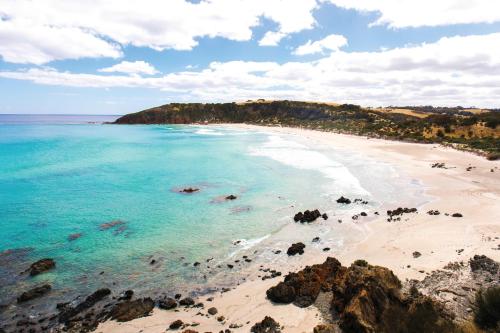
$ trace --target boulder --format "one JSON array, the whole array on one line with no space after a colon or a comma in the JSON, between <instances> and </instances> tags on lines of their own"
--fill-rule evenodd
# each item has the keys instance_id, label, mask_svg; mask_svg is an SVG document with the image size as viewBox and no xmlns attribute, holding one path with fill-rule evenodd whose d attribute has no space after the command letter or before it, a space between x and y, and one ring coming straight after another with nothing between
<instances>
[{"instance_id":1,"label":"boulder","mask_svg":"<svg viewBox=\"0 0 500 333\"><path fill-rule=\"evenodd\" d=\"M184 321L177 319L179 320L176 320L169 325L169 329L176 330L182 327L184 323L182 322Z\"/></svg>"},{"instance_id":2,"label":"boulder","mask_svg":"<svg viewBox=\"0 0 500 333\"><path fill-rule=\"evenodd\" d=\"M119 322L124 322L143 317L148 316L154 307L154 301L150 298L145 298L132 301L128 301L121 303L116 304L112 309L110 313L110 317L115 320Z\"/></svg>"},{"instance_id":3,"label":"boulder","mask_svg":"<svg viewBox=\"0 0 500 333\"><path fill-rule=\"evenodd\" d=\"M32 264L29 269L30 275L33 276L43 273L49 270L54 268L56 264L54 260L49 258L45 258L38 261Z\"/></svg>"},{"instance_id":4,"label":"boulder","mask_svg":"<svg viewBox=\"0 0 500 333\"><path fill-rule=\"evenodd\" d=\"M251 327L250 332L255 333L280 333L281 331L280 324L276 322L273 318L267 316L260 322L255 324Z\"/></svg>"},{"instance_id":5,"label":"boulder","mask_svg":"<svg viewBox=\"0 0 500 333\"><path fill-rule=\"evenodd\" d=\"M179 303L182 306L194 306L195 303L193 299L189 297L187 297L185 298L180 300Z\"/></svg>"},{"instance_id":6,"label":"boulder","mask_svg":"<svg viewBox=\"0 0 500 333\"><path fill-rule=\"evenodd\" d=\"M419 258L421 255L421 253L417 251L414 251L412 255L413 255L413 258Z\"/></svg>"},{"instance_id":7,"label":"boulder","mask_svg":"<svg viewBox=\"0 0 500 333\"><path fill-rule=\"evenodd\" d=\"M232 194L230 195L225 197L226 200L233 200L237 199L237 196L236 196Z\"/></svg>"},{"instance_id":8,"label":"boulder","mask_svg":"<svg viewBox=\"0 0 500 333\"><path fill-rule=\"evenodd\" d=\"M215 315L219 312L218 311L215 307L210 307L212 308L209 308L207 312L211 315Z\"/></svg>"},{"instance_id":9,"label":"boulder","mask_svg":"<svg viewBox=\"0 0 500 333\"><path fill-rule=\"evenodd\" d=\"M294 219L295 222L308 223L310 223L316 220L317 218L322 217L322 215L319 211L318 209L312 210L314 211L307 210L302 213L302 212L295 214Z\"/></svg>"},{"instance_id":10,"label":"boulder","mask_svg":"<svg viewBox=\"0 0 500 333\"><path fill-rule=\"evenodd\" d=\"M346 204L350 204L351 202L351 200L342 196L340 198L336 200L338 202L336 203Z\"/></svg>"},{"instance_id":11,"label":"boulder","mask_svg":"<svg viewBox=\"0 0 500 333\"><path fill-rule=\"evenodd\" d=\"M27 291L22 293L17 299L17 302L20 303L28 301L42 296L49 292L51 290L51 286L48 284L43 284L45 285L38 286Z\"/></svg>"},{"instance_id":12,"label":"boulder","mask_svg":"<svg viewBox=\"0 0 500 333\"><path fill-rule=\"evenodd\" d=\"M158 307L161 309L168 310L173 309L177 307L177 303L174 298L167 297L167 298L159 300L158 303Z\"/></svg>"},{"instance_id":13,"label":"boulder","mask_svg":"<svg viewBox=\"0 0 500 333\"><path fill-rule=\"evenodd\" d=\"M304 244L300 242L299 243L295 243L290 246L287 251L287 253L289 256L293 256L297 254L298 254L302 255L304 252L305 244Z\"/></svg>"},{"instance_id":14,"label":"boulder","mask_svg":"<svg viewBox=\"0 0 500 333\"><path fill-rule=\"evenodd\" d=\"M460 213L455 213L451 215L453 216L452 217L460 218L464 216Z\"/></svg>"}]
</instances>

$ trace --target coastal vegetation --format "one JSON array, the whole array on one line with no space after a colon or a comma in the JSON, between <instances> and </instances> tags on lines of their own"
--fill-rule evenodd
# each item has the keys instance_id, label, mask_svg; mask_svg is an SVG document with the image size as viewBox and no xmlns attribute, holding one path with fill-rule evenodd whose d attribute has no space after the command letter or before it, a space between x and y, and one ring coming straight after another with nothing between
<instances>
[{"instance_id":1,"label":"coastal vegetation","mask_svg":"<svg viewBox=\"0 0 500 333\"><path fill-rule=\"evenodd\" d=\"M126 115L116 120L115 124L193 124L244 123L271 126L288 126L359 135L371 137L425 143L439 143L452 146L458 149L471 150L487 155L490 160L500 158L500 111L471 109L461 107L451 108L417 107L383 108L364 108L358 105L286 101L248 101L244 103L229 103L213 104L191 103L186 104L176 103L169 104Z\"/></svg>"}]
</instances>

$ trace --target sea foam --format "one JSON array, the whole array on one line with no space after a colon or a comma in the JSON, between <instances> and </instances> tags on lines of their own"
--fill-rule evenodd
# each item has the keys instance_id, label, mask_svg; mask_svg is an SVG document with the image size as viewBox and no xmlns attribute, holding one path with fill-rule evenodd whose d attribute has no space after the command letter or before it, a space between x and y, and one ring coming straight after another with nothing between
<instances>
[{"instance_id":1,"label":"sea foam","mask_svg":"<svg viewBox=\"0 0 500 333\"><path fill-rule=\"evenodd\" d=\"M279 162L299 169L315 171L321 172L325 177L333 181L333 186L329 189L334 193L341 192L355 195L366 196L371 195L368 191L362 187L358 179L351 173L347 167L313 148L298 142L288 140L276 135L271 135L268 139L262 146L250 148L250 155L257 156L267 157Z\"/></svg>"}]
</instances>

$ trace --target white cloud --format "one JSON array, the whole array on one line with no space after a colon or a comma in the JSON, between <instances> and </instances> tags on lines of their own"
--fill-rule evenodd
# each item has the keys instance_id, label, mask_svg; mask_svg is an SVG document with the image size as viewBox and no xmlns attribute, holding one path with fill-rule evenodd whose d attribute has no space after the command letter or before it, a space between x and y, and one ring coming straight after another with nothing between
<instances>
[{"instance_id":1,"label":"white cloud","mask_svg":"<svg viewBox=\"0 0 500 333\"><path fill-rule=\"evenodd\" d=\"M114 65L110 67L100 69L99 72L106 72L108 73L115 72L131 74L140 74L153 75L159 73L152 65L146 62L142 61L128 62L130 61L122 61L122 62Z\"/></svg>"},{"instance_id":2,"label":"white cloud","mask_svg":"<svg viewBox=\"0 0 500 333\"><path fill-rule=\"evenodd\" d=\"M94 0L90 3L86 1L76 0L0 0L0 54L5 61L17 63L30 63L41 64L60 59L75 59L85 57L110 57L115 58L121 56L120 46L130 45L151 48L158 51L166 49L190 50L198 44L198 39L205 37L220 37L236 41L249 41L252 37L252 29L260 24L263 17L277 24L279 33L284 35L312 28L315 23L312 13L318 3L314 0L205 0L195 3L185 0L151 0L133 1L111 0Z\"/></svg>"},{"instance_id":3,"label":"white cloud","mask_svg":"<svg viewBox=\"0 0 500 333\"><path fill-rule=\"evenodd\" d=\"M500 2L495 0L396 0L320 0L323 2L329 2L343 8L367 12L380 12L380 17L372 24L377 25L387 25L393 28L449 25L456 24L491 23L500 21Z\"/></svg>"},{"instance_id":4,"label":"white cloud","mask_svg":"<svg viewBox=\"0 0 500 333\"><path fill-rule=\"evenodd\" d=\"M326 51L338 51L342 47L347 45L347 40L344 36L340 35L332 34L320 40L312 42L311 40L295 49L293 54L298 55L305 55L325 52Z\"/></svg>"},{"instance_id":5,"label":"white cloud","mask_svg":"<svg viewBox=\"0 0 500 333\"><path fill-rule=\"evenodd\" d=\"M348 102L366 105L407 105L412 104L455 105L487 107L498 107L500 79L500 32L495 34L442 38L438 42L372 52L352 52L336 51L317 60L308 62L288 62L281 64L274 62L249 62L245 61L215 62L201 70L187 70L154 77L119 75L97 75L60 72L53 69L37 68L21 71L0 71L0 77L30 81L40 84L103 88L118 87L142 87L180 93L190 101L230 101L243 99L268 98Z\"/></svg>"},{"instance_id":6,"label":"white cloud","mask_svg":"<svg viewBox=\"0 0 500 333\"><path fill-rule=\"evenodd\" d=\"M259 42L260 47L261 46L277 46L282 39L286 36L286 34L281 32L268 31Z\"/></svg>"}]
</instances>

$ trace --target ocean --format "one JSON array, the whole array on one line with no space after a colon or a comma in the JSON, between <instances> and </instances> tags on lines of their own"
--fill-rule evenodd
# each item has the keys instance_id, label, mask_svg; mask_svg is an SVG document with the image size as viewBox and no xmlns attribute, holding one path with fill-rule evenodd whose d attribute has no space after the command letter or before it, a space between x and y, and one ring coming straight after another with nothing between
<instances>
[{"instance_id":1,"label":"ocean","mask_svg":"<svg viewBox=\"0 0 500 333\"><path fill-rule=\"evenodd\" d=\"M36 306L33 311L44 307L55 308L55 303L91 293L98 288L108 287L117 292L130 289L143 294L169 293L180 290L209 290L222 281L227 283L241 277L245 261L234 262L246 255L256 264L272 260L277 244L286 245L287 238L280 235L280 230L293 223L293 213L316 208L332 217L328 220L304 227L303 233L291 238L310 238L321 233L322 238L331 240L331 247L342 246L342 236L330 230L338 218L350 218L353 208L336 204L338 196L363 199L370 202L362 208L368 212L404 200L416 202L422 192L420 185L389 165L372 160L357 153L318 144L297 136L224 126L148 125L109 125L117 116L32 116L0 115L0 304L11 304L21 291L40 283L50 283L54 290ZM24 272L31 263L42 258L54 258L57 269L30 279ZM178 192L187 187L198 188L198 192L187 194ZM236 196L236 200L225 200L231 194Z\"/></svg>"}]
</instances>

